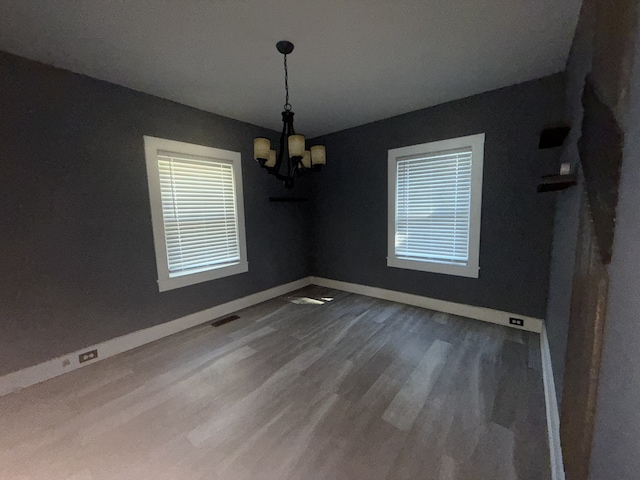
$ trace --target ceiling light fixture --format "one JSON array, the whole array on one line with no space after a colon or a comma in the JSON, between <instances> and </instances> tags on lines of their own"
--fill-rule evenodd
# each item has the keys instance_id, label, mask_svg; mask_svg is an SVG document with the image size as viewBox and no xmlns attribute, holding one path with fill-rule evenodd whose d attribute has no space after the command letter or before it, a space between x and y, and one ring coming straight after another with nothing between
<instances>
[{"instance_id":1,"label":"ceiling light fixture","mask_svg":"<svg viewBox=\"0 0 640 480\"><path fill-rule=\"evenodd\" d=\"M254 157L266 171L282 181L287 189L292 189L294 185L294 179L310 172L319 171L326 162L326 151L324 145L311 146L309 151L305 147L305 137L295 133L293 122L294 112L291 111L292 107L289 101L289 94L287 60L287 55L293 51L294 45L287 41L280 41L275 45L279 52L284 55L285 89L285 105L282 114L283 128L280 138L279 153L271 148L271 143L268 138L260 137L254 139Z\"/></svg>"}]
</instances>

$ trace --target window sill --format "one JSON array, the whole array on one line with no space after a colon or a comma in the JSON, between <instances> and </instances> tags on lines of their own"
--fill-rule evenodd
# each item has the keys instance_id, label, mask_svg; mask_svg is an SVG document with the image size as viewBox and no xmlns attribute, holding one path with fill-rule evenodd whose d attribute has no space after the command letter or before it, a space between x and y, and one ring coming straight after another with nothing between
<instances>
[{"instance_id":1,"label":"window sill","mask_svg":"<svg viewBox=\"0 0 640 480\"><path fill-rule=\"evenodd\" d=\"M239 263L219 268L196 273L183 275L169 278L163 278L158 280L159 291L162 292L191 285L242 273L247 272L248 270L248 262L241 262Z\"/></svg>"},{"instance_id":2,"label":"window sill","mask_svg":"<svg viewBox=\"0 0 640 480\"><path fill-rule=\"evenodd\" d=\"M465 266L441 263L422 261L401 259L392 257L387 257L387 266L390 267L414 270L435 273L472 278L479 278L479 266L467 265Z\"/></svg>"}]
</instances>

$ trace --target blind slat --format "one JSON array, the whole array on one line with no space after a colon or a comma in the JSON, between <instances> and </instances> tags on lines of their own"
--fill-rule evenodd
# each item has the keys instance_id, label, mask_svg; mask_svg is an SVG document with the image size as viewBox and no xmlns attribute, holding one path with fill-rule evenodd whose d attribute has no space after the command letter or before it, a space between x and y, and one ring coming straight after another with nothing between
<instances>
[{"instance_id":1,"label":"blind slat","mask_svg":"<svg viewBox=\"0 0 640 480\"><path fill-rule=\"evenodd\" d=\"M439 261L453 264L466 265L468 261L470 219L472 156L471 148L448 152L440 152L408 158L397 159L395 253L398 258Z\"/></svg>"},{"instance_id":2,"label":"blind slat","mask_svg":"<svg viewBox=\"0 0 640 480\"><path fill-rule=\"evenodd\" d=\"M183 274L187 272L238 262L240 257L238 225L233 168L230 163L213 159L193 158L185 158L168 154L161 154L158 159L158 163L168 265L170 274Z\"/></svg>"}]
</instances>

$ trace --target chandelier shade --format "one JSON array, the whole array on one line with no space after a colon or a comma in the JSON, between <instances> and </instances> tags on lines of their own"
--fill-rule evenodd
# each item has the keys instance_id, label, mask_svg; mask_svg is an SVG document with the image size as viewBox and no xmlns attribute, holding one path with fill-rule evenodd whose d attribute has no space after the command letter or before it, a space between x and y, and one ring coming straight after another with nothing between
<instances>
[{"instance_id":1,"label":"chandelier shade","mask_svg":"<svg viewBox=\"0 0 640 480\"><path fill-rule=\"evenodd\" d=\"M263 137L254 138L254 159L270 174L282 181L287 189L292 189L296 178L311 172L318 172L326 162L326 151L324 145L315 145L307 149L305 136L295 133L293 122L294 115L289 99L287 55L291 53L294 47L292 43L287 41L280 41L276 46L278 50L284 57L285 87L285 103L282 115L283 126L279 142L279 150L272 149L270 139Z\"/></svg>"},{"instance_id":2,"label":"chandelier shade","mask_svg":"<svg viewBox=\"0 0 640 480\"><path fill-rule=\"evenodd\" d=\"M257 158L263 158L268 159L270 148L270 140L262 137L254 138L254 156Z\"/></svg>"}]
</instances>

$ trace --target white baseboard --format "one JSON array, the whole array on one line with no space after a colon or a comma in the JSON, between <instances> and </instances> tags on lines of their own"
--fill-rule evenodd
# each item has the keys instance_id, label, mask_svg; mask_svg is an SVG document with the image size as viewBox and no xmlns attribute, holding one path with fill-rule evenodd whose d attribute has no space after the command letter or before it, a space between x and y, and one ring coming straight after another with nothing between
<instances>
[{"instance_id":1,"label":"white baseboard","mask_svg":"<svg viewBox=\"0 0 640 480\"><path fill-rule=\"evenodd\" d=\"M72 352L62 356L0 377L0 396L13 392L121 353L223 316L293 291L311 284L311 277L306 277L299 280L272 288L201 311L188 315L184 317L122 336ZM98 358L80 364L78 357L80 353L95 349L98 351Z\"/></svg>"},{"instance_id":2,"label":"white baseboard","mask_svg":"<svg viewBox=\"0 0 640 480\"><path fill-rule=\"evenodd\" d=\"M540 337L540 338L543 380L545 396L550 456L552 476L552 480L565 480L565 474L564 470L560 436L560 423L556 392L552 367L550 349L546 329L544 325Z\"/></svg>"},{"instance_id":3,"label":"white baseboard","mask_svg":"<svg viewBox=\"0 0 640 480\"><path fill-rule=\"evenodd\" d=\"M537 333L541 333L544 321L540 319L488 308L456 303L407 293L363 285L333 280L320 277L312 277L311 282L316 285L332 288L358 294L416 306L442 312L529 331ZM514 317L524 320L524 327L509 324L509 317Z\"/></svg>"},{"instance_id":4,"label":"white baseboard","mask_svg":"<svg viewBox=\"0 0 640 480\"><path fill-rule=\"evenodd\" d=\"M0 396L7 394L127 351L220 317L254 305L312 284L406 304L531 331L538 333L542 331L543 321L539 319L486 308L461 304L390 290L327 279L320 277L306 277L299 280L263 291L165 323L138 331L78 350L56 358L0 377ZM80 364L78 358L79 354L94 349L98 351L98 358ZM519 327L509 324L509 316L524 319L524 327Z\"/></svg>"}]
</instances>

